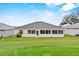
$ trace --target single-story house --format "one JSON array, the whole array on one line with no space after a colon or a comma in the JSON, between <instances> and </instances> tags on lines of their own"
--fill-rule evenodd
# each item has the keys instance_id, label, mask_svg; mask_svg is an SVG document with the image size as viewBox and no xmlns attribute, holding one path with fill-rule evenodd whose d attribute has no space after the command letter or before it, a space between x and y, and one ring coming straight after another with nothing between
<instances>
[{"instance_id":1,"label":"single-story house","mask_svg":"<svg viewBox=\"0 0 79 59\"><path fill-rule=\"evenodd\" d=\"M0 38L1 36L5 37L9 36L14 35L13 27L14 29L15 27L14 26L10 26L2 23L0 23Z\"/></svg>"},{"instance_id":2,"label":"single-story house","mask_svg":"<svg viewBox=\"0 0 79 59\"><path fill-rule=\"evenodd\" d=\"M22 32L22 37L64 37L64 31L62 27L60 26L56 26L48 23L42 22L35 22L33 23L32 23L18 27L17 26L14 30L14 33L15 35L20 32Z\"/></svg>"},{"instance_id":3,"label":"single-story house","mask_svg":"<svg viewBox=\"0 0 79 59\"><path fill-rule=\"evenodd\" d=\"M75 36L75 35L79 34L79 23L75 23L75 24L64 26L64 33L67 34Z\"/></svg>"}]
</instances>

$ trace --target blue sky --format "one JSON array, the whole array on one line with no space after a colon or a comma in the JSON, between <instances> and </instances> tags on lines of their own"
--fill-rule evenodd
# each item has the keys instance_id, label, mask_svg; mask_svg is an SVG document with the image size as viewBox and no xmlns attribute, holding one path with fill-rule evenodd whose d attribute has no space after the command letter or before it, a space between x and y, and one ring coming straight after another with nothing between
<instances>
[{"instance_id":1,"label":"blue sky","mask_svg":"<svg viewBox=\"0 0 79 59\"><path fill-rule=\"evenodd\" d=\"M0 3L0 23L4 23L9 25L18 26L24 25L30 23L39 21L43 21L51 24L58 25L59 25L61 21L62 21L64 16L71 13L74 13L79 10L79 4L75 3Z\"/></svg>"}]
</instances>

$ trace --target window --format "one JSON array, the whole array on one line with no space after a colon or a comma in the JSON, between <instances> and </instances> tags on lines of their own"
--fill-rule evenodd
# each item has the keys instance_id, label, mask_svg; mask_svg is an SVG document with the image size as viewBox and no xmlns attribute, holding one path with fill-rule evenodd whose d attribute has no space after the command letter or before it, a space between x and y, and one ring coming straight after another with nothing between
<instances>
[{"instance_id":1,"label":"window","mask_svg":"<svg viewBox=\"0 0 79 59\"><path fill-rule=\"evenodd\" d=\"M40 34L51 34L51 30L40 30Z\"/></svg>"},{"instance_id":2,"label":"window","mask_svg":"<svg viewBox=\"0 0 79 59\"><path fill-rule=\"evenodd\" d=\"M61 30L58 30L58 34L61 34Z\"/></svg>"},{"instance_id":3,"label":"window","mask_svg":"<svg viewBox=\"0 0 79 59\"><path fill-rule=\"evenodd\" d=\"M31 34L31 30L28 30L28 34Z\"/></svg>"},{"instance_id":4,"label":"window","mask_svg":"<svg viewBox=\"0 0 79 59\"><path fill-rule=\"evenodd\" d=\"M35 30L28 30L28 34L35 34Z\"/></svg>"},{"instance_id":5,"label":"window","mask_svg":"<svg viewBox=\"0 0 79 59\"><path fill-rule=\"evenodd\" d=\"M35 34L35 30L32 30L32 34Z\"/></svg>"},{"instance_id":6,"label":"window","mask_svg":"<svg viewBox=\"0 0 79 59\"><path fill-rule=\"evenodd\" d=\"M50 30L46 30L46 34L51 34L51 31Z\"/></svg>"},{"instance_id":7,"label":"window","mask_svg":"<svg viewBox=\"0 0 79 59\"><path fill-rule=\"evenodd\" d=\"M57 34L57 30L52 30L52 34Z\"/></svg>"},{"instance_id":8,"label":"window","mask_svg":"<svg viewBox=\"0 0 79 59\"><path fill-rule=\"evenodd\" d=\"M63 30L61 30L61 34L63 34Z\"/></svg>"},{"instance_id":9,"label":"window","mask_svg":"<svg viewBox=\"0 0 79 59\"><path fill-rule=\"evenodd\" d=\"M58 34L63 34L63 30L58 30Z\"/></svg>"},{"instance_id":10,"label":"window","mask_svg":"<svg viewBox=\"0 0 79 59\"><path fill-rule=\"evenodd\" d=\"M40 34L45 34L45 30L40 30Z\"/></svg>"},{"instance_id":11,"label":"window","mask_svg":"<svg viewBox=\"0 0 79 59\"><path fill-rule=\"evenodd\" d=\"M22 34L23 34L23 30L19 30L19 33Z\"/></svg>"}]
</instances>

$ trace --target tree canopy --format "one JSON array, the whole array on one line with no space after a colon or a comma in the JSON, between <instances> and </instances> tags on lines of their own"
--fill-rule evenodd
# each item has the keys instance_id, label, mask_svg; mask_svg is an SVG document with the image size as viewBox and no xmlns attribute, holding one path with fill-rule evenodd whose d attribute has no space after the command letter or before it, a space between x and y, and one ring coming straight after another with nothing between
<instances>
[{"instance_id":1,"label":"tree canopy","mask_svg":"<svg viewBox=\"0 0 79 59\"><path fill-rule=\"evenodd\" d=\"M60 25L71 24L78 23L79 21L78 16L75 14L69 14L65 16L60 24Z\"/></svg>"}]
</instances>

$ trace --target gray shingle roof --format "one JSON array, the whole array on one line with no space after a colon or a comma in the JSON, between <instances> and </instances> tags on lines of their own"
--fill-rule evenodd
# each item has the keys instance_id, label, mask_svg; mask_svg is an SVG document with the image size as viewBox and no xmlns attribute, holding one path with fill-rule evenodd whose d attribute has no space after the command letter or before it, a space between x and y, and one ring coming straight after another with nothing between
<instances>
[{"instance_id":1,"label":"gray shingle roof","mask_svg":"<svg viewBox=\"0 0 79 59\"><path fill-rule=\"evenodd\" d=\"M75 24L64 26L64 28L69 28L70 29L74 28L75 29L79 29L79 23L75 23Z\"/></svg>"},{"instance_id":2,"label":"gray shingle roof","mask_svg":"<svg viewBox=\"0 0 79 59\"><path fill-rule=\"evenodd\" d=\"M22 26L15 28L16 29L64 29L60 26L56 26L48 23L42 22L36 22L32 23Z\"/></svg>"},{"instance_id":3,"label":"gray shingle roof","mask_svg":"<svg viewBox=\"0 0 79 59\"><path fill-rule=\"evenodd\" d=\"M15 28L15 26L10 26L3 23L0 23L0 30L6 30Z\"/></svg>"}]
</instances>

